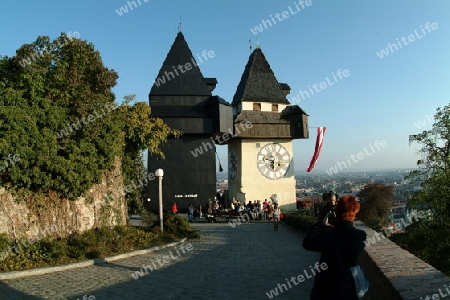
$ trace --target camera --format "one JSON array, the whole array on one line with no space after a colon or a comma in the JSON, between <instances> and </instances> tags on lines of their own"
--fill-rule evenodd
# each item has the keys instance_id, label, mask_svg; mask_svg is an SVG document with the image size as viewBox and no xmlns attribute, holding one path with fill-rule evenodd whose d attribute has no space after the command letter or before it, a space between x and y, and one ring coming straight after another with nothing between
<instances>
[{"instance_id":1,"label":"camera","mask_svg":"<svg viewBox=\"0 0 450 300\"><path fill-rule=\"evenodd\" d=\"M336 215L334 211L332 210L331 210L327 213L326 217L329 219L335 219L336 217Z\"/></svg>"}]
</instances>

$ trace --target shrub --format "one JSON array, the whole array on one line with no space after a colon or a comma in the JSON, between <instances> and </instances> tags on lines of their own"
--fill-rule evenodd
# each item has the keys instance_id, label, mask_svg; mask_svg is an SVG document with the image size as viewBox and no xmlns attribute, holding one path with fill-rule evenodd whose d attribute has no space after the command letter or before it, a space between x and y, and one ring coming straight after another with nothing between
<instances>
[{"instance_id":1,"label":"shrub","mask_svg":"<svg viewBox=\"0 0 450 300\"><path fill-rule=\"evenodd\" d=\"M8 254L2 261L0 265L0 271L6 271L23 270L40 267L44 265L47 260L48 262L48 256L42 250L38 244L32 244L25 248L16 248L19 250L16 252L8 252Z\"/></svg>"},{"instance_id":2,"label":"shrub","mask_svg":"<svg viewBox=\"0 0 450 300\"><path fill-rule=\"evenodd\" d=\"M83 237L76 233L68 237L67 243L68 249L68 256L76 259L79 260L85 259L87 250L89 246L89 243L83 239Z\"/></svg>"},{"instance_id":3,"label":"shrub","mask_svg":"<svg viewBox=\"0 0 450 300\"><path fill-rule=\"evenodd\" d=\"M124 238L123 243L129 244L128 250L130 250L149 247L150 246L155 243L158 242L158 234L155 234L151 232L148 232L144 230L132 227L129 227L128 235Z\"/></svg>"},{"instance_id":4,"label":"shrub","mask_svg":"<svg viewBox=\"0 0 450 300\"><path fill-rule=\"evenodd\" d=\"M361 205L359 213L357 214L357 218L363 222L368 226L376 230L381 230L388 222L388 217L391 211L391 202L394 198L394 190L393 186L389 186L384 184L366 184L361 191L357 195L361 200Z\"/></svg>"},{"instance_id":5,"label":"shrub","mask_svg":"<svg viewBox=\"0 0 450 300\"><path fill-rule=\"evenodd\" d=\"M177 238L183 237L192 238L198 238L199 234L190 225L187 219L174 214L169 214L164 216L164 221L163 225L164 229L164 233L169 234ZM155 226L155 234L160 229L159 226Z\"/></svg>"},{"instance_id":6,"label":"shrub","mask_svg":"<svg viewBox=\"0 0 450 300\"><path fill-rule=\"evenodd\" d=\"M303 207L298 209L298 213L296 214L303 216L313 216L313 211L309 208L303 208Z\"/></svg>"},{"instance_id":7,"label":"shrub","mask_svg":"<svg viewBox=\"0 0 450 300\"><path fill-rule=\"evenodd\" d=\"M92 259L102 257L102 250L98 249L93 249L88 251L87 251L85 255L86 258L88 259Z\"/></svg>"},{"instance_id":8,"label":"shrub","mask_svg":"<svg viewBox=\"0 0 450 300\"><path fill-rule=\"evenodd\" d=\"M75 260L83 260L110 256L115 254L138 249L142 249L168 242L173 242L175 238L185 237L194 238L199 236L197 232L193 230L186 219L175 215L167 215L164 224L165 232L161 235L159 225L152 228L141 229L130 226L116 226L113 228L106 227L96 228L80 233L75 233L64 239L60 239L54 240L50 238L46 238L35 243L29 244L30 243L13 242L8 239L6 234L0 234L0 271L10 271L21 270L45 266L50 266L62 263L72 262ZM15 246L16 252L11 252L9 247Z\"/></svg>"},{"instance_id":9,"label":"shrub","mask_svg":"<svg viewBox=\"0 0 450 300\"><path fill-rule=\"evenodd\" d=\"M88 250L86 254L86 258L90 259L100 257L105 257L109 255L112 251L112 246L116 244L118 239L118 235L114 230L110 228L105 226L106 227L100 227L83 233L83 236L85 236L87 242L91 241ZM90 239L92 234L94 234L94 239Z\"/></svg>"},{"instance_id":10,"label":"shrub","mask_svg":"<svg viewBox=\"0 0 450 300\"><path fill-rule=\"evenodd\" d=\"M63 241L59 240L52 240L48 238L44 240L39 241L38 245L41 251L46 254L47 259L45 260L51 263L56 264L60 262L62 258L66 256L67 254L67 243Z\"/></svg>"},{"instance_id":11,"label":"shrub","mask_svg":"<svg viewBox=\"0 0 450 300\"><path fill-rule=\"evenodd\" d=\"M6 251L8 250L9 242L10 244L9 239L6 233L1 233L0 236L0 252Z\"/></svg>"},{"instance_id":12,"label":"shrub","mask_svg":"<svg viewBox=\"0 0 450 300\"><path fill-rule=\"evenodd\" d=\"M296 229L306 232L310 230L318 220L314 217L309 215L285 214L285 223L289 225Z\"/></svg>"}]
</instances>

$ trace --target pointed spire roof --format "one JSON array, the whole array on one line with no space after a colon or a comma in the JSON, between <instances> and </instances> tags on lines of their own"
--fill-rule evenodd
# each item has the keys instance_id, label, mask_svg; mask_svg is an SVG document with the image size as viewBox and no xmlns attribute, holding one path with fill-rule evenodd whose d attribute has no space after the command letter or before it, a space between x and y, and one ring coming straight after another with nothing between
<instances>
[{"instance_id":1,"label":"pointed spire roof","mask_svg":"<svg viewBox=\"0 0 450 300\"><path fill-rule=\"evenodd\" d=\"M177 35L175 40L171 48L168 53L166 58L151 89L150 94L153 95L184 95L207 96L211 96L211 92L198 66L198 63L195 59L181 31ZM182 66L180 71L180 65Z\"/></svg>"},{"instance_id":2,"label":"pointed spire roof","mask_svg":"<svg viewBox=\"0 0 450 300\"><path fill-rule=\"evenodd\" d=\"M277 80L270 66L260 48L256 48L250 56L233 99L232 105L234 105L241 101L249 101L268 102L286 104L291 104L285 97L279 82Z\"/></svg>"}]
</instances>

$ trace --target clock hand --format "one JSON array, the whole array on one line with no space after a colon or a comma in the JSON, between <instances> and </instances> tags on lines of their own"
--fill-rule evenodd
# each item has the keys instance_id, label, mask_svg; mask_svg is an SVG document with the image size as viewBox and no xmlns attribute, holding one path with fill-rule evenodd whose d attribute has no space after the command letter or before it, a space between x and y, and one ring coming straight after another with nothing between
<instances>
[{"instance_id":1,"label":"clock hand","mask_svg":"<svg viewBox=\"0 0 450 300\"><path fill-rule=\"evenodd\" d=\"M270 161L270 166L272 169L273 171L275 168L275 161L273 160Z\"/></svg>"}]
</instances>

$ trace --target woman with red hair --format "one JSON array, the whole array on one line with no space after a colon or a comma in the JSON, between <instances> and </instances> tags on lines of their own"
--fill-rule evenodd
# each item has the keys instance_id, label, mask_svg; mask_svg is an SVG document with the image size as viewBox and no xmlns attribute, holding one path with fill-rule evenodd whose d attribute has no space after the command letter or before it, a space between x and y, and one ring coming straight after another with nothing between
<instances>
[{"instance_id":1,"label":"woman with red hair","mask_svg":"<svg viewBox=\"0 0 450 300\"><path fill-rule=\"evenodd\" d=\"M303 247L308 250L321 253L319 264L326 263L327 268L319 273L315 276L314 283L310 296L311 300L323 299L350 300L354 300L361 299L360 289L355 283L354 275L351 274L356 270L362 272L358 264L358 258L364 249L366 236L364 231L357 229L353 226L353 221L361 206L354 196L344 196L339 199L335 209L336 219L332 226L329 223L327 217L323 220L319 221L310 232L308 232L303 241ZM360 275L364 276L361 272Z\"/></svg>"}]
</instances>

